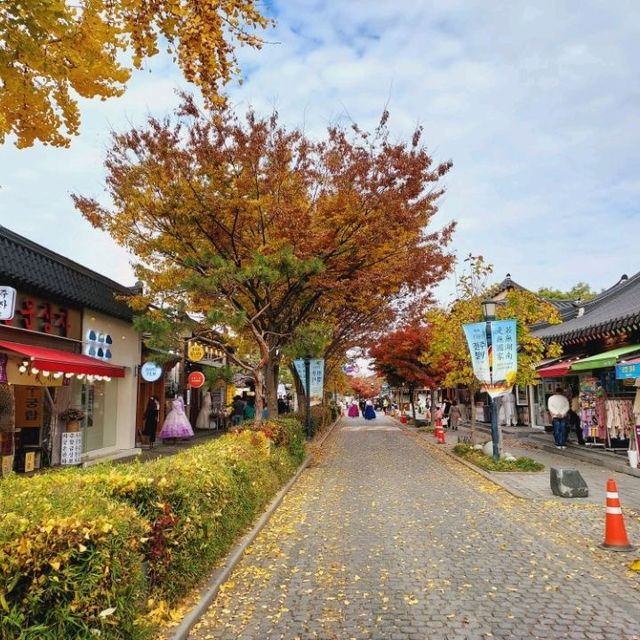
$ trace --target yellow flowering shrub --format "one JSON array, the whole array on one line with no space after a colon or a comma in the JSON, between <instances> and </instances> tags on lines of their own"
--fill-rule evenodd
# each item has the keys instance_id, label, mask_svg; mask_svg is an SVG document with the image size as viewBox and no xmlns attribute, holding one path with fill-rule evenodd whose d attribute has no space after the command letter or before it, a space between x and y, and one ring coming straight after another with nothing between
<instances>
[{"instance_id":1,"label":"yellow flowering shrub","mask_svg":"<svg viewBox=\"0 0 640 640\"><path fill-rule=\"evenodd\" d=\"M77 492L70 474L61 473L36 478L10 478L0 483L0 626L1 639L48 640L98 636L103 638L129 640L140 637L145 632L134 623L143 610L145 586L142 551L148 532L148 525L131 507L105 498L91 491Z\"/></svg>"},{"instance_id":2,"label":"yellow flowering shrub","mask_svg":"<svg viewBox=\"0 0 640 640\"><path fill-rule=\"evenodd\" d=\"M205 577L298 466L302 456L292 454L288 446L277 446L262 432L248 430L223 436L170 457L144 463L106 464L86 469L59 470L30 478L13 476L0 484L0 640L48 640L87 637L134 640L143 637L149 624L156 622L149 603L174 603ZM303 433L300 423L287 425L289 431Z\"/></svg>"}]
</instances>

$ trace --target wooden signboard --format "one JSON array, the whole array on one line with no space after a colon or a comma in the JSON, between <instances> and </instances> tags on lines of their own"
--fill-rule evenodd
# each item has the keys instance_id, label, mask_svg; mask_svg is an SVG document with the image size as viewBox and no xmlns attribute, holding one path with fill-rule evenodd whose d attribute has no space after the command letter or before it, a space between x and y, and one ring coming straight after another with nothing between
<instances>
[{"instance_id":1,"label":"wooden signboard","mask_svg":"<svg viewBox=\"0 0 640 640\"><path fill-rule=\"evenodd\" d=\"M31 386L15 386L15 422L17 428L40 428L43 424L43 391L41 387Z\"/></svg>"}]
</instances>

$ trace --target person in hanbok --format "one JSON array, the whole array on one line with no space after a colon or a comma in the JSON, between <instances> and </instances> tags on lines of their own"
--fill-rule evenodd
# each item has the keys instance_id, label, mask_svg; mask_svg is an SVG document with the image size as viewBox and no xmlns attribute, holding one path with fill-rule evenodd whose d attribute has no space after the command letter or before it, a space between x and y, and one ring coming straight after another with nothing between
<instances>
[{"instance_id":1,"label":"person in hanbok","mask_svg":"<svg viewBox=\"0 0 640 640\"><path fill-rule=\"evenodd\" d=\"M184 410L184 404L182 398L179 396L172 401L172 407L165 419L159 435L163 440L168 439L174 439L193 437L194 433L188 418Z\"/></svg>"},{"instance_id":2,"label":"person in hanbok","mask_svg":"<svg viewBox=\"0 0 640 640\"><path fill-rule=\"evenodd\" d=\"M348 416L352 418L356 418L359 417L359 409L357 403L353 401L350 406L348 410Z\"/></svg>"},{"instance_id":3,"label":"person in hanbok","mask_svg":"<svg viewBox=\"0 0 640 640\"><path fill-rule=\"evenodd\" d=\"M210 419L212 408L212 401L210 392L207 390L204 394L202 400L202 406L199 412L196 422L196 428L204 430L211 428Z\"/></svg>"},{"instance_id":4,"label":"person in hanbok","mask_svg":"<svg viewBox=\"0 0 640 640\"><path fill-rule=\"evenodd\" d=\"M371 420L376 418L376 414L371 400L367 400L366 403L363 417L367 420Z\"/></svg>"}]
</instances>

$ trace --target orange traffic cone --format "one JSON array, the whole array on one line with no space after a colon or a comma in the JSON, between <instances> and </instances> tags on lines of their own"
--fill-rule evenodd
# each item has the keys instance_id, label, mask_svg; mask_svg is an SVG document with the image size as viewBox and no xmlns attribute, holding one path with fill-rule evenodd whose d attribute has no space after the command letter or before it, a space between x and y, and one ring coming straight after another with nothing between
<instances>
[{"instance_id":1,"label":"orange traffic cone","mask_svg":"<svg viewBox=\"0 0 640 640\"><path fill-rule=\"evenodd\" d=\"M605 549L616 551L632 551L635 547L629 543L625 527L616 482L612 479L608 479L607 483L606 500L605 535L604 541L600 546Z\"/></svg>"},{"instance_id":2,"label":"orange traffic cone","mask_svg":"<svg viewBox=\"0 0 640 640\"><path fill-rule=\"evenodd\" d=\"M437 443L442 444L446 444L444 430L440 420L437 418L434 430L434 434L436 438Z\"/></svg>"}]
</instances>

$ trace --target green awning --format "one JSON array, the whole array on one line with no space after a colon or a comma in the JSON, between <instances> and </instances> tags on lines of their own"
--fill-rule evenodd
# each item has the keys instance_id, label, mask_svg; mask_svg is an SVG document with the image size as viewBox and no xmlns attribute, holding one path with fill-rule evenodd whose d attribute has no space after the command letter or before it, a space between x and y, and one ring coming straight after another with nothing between
<instances>
[{"instance_id":1,"label":"green awning","mask_svg":"<svg viewBox=\"0 0 640 640\"><path fill-rule=\"evenodd\" d=\"M632 352L640 352L640 344L637 344L607 351L602 353L579 360L573 363L570 368L573 371L582 371L607 367L612 367L616 365L619 357Z\"/></svg>"}]
</instances>

